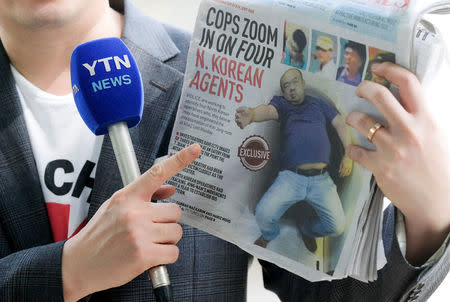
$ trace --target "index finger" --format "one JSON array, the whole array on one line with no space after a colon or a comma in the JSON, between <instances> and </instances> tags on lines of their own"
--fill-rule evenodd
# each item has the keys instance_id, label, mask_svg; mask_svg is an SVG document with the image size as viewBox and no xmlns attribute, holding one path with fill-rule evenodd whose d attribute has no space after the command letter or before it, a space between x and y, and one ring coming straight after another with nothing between
<instances>
[{"instance_id":1,"label":"index finger","mask_svg":"<svg viewBox=\"0 0 450 302\"><path fill-rule=\"evenodd\" d=\"M176 154L161 162L155 165L128 186L126 189L130 194L138 197L146 201L149 201L155 191L159 189L166 181L181 171L195 160L201 154L201 147L197 144L193 144L176 153Z\"/></svg>"},{"instance_id":2,"label":"index finger","mask_svg":"<svg viewBox=\"0 0 450 302\"><path fill-rule=\"evenodd\" d=\"M372 72L377 75L383 77L387 80L395 85L399 88L400 97L400 101L407 112L412 113L412 114L416 113L421 110L424 104L424 96L420 81L418 79L412 72L402 67L389 62L385 62L380 64L374 64L372 67Z\"/></svg>"},{"instance_id":3,"label":"index finger","mask_svg":"<svg viewBox=\"0 0 450 302\"><path fill-rule=\"evenodd\" d=\"M388 124L392 124L394 122L401 122L402 125L408 114L399 102L391 92L385 87L379 84L370 81L364 80L358 87L356 91L356 95L372 103L384 117ZM352 116L348 114L347 120Z\"/></svg>"}]
</instances>

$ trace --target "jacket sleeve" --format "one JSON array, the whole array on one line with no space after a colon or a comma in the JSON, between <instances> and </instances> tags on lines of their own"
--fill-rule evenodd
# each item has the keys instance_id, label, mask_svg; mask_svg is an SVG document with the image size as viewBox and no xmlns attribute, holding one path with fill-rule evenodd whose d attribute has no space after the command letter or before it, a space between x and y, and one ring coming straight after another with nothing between
<instances>
[{"instance_id":1,"label":"jacket sleeve","mask_svg":"<svg viewBox=\"0 0 450 302\"><path fill-rule=\"evenodd\" d=\"M60 242L32 248L15 252L11 251L8 244L8 239L0 224L0 301L6 302L13 301L23 302L36 301L64 301L63 295L61 266L62 252L64 242Z\"/></svg>"},{"instance_id":2,"label":"jacket sleeve","mask_svg":"<svg viewBox=\"0 0 450 302\"><path fill-rule=\"evenodd\" d=\"M410 283L408 287L403 293L399 301L426 301L442 282L450 270L450 250L448 246L449 240L449 234L439 249L425 264L419 267L415 267L415 269L420 270L420 274ZM396 222L401 222L396 224L396 228L400 225L404 227L403 215L391 205L391 211L395 211L396 217L401 216L402 220L396 219ZM405 252L401 250L401 261L406 264L412 267L404 256ZM399 240L398 235L399 233L397 229L397 236L394 236L396 240ZM406 248L406 240L404 244Z\"/></svg>"}]
</instances>

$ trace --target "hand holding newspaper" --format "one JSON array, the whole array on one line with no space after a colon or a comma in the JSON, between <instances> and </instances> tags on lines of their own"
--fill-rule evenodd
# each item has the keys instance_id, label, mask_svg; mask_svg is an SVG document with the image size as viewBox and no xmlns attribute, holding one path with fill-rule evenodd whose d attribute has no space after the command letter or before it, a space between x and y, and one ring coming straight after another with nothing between
<instances>
[{"instance_id":1,"label":"hand holding newspaper","mask_svg":"<svg viewBox=\"0 0 450 302\"><path fill-rule=\"evenodd\" d=\"M383 194L378 190L370 172L347 157L344 150L351 143L374 149L370 141L380 127L374 129L368 138L345 125L345 117L352 111L364 112L384 124L382 117L373 105L357 97L355 91L361 81L368 80L384 85L397 95L396 87L372 73L372 65L381 62L393 62L420 71L420 56L413 52L417 22L423 13L447 7L447 1L412 6L409 1L381 1L357 0L323 1L294 0L284 1L240 1L204 0L201 5L190 49L183 91L169 149L173 153L192 143L202 144L203 152L200 159L168 182L177 187L177 193L169 200L178 204L184 211L182 221L233 243L257 257L274 263L311 281L338 279L351 276L363 281L376 280L376 271L386 263L380 239ZM428 52L428 47L422 46L421 51Z\"/></svg>"}]
</instances>

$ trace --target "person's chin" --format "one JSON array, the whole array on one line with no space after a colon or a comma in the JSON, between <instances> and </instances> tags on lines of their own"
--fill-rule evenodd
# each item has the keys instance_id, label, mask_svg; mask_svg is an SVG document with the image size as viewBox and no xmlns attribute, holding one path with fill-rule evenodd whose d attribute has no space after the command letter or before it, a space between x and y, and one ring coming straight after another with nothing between
<instances>
[{"instance_id":1,"label":"person's chin","mask_svg":"<svg viewBox=\"0 0 450 302\"><path fill-rule=\"evenodd\" d=\"M290 98L290 100L288 100L290 103L295 105L300 104L300 100L299 100L295 98Z\"/></svg>"},{"instance_id":2,"label":"person's chin","mask_svg":"<svg viewBox=\"0 0 450 302\"><path fill-rule=\"evenodd\" d=\"M75 15L76 9L75 4L77 3L76 1L72 3L65 0L49 0L45 1L34 1L29 7L25 8L19 16L22 20L21 21L23 24L35 27L40 27L57 26L65 24L69 20Z\"/></svg>"}]
</instances>

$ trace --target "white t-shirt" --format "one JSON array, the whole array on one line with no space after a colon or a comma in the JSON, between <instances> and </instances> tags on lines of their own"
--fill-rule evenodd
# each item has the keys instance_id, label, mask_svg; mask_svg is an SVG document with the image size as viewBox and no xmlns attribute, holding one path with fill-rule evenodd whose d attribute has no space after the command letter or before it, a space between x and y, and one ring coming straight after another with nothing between
<instances>
[{"instance_id":1,"label":"white t-shirt","mask_svg":"<svg viewBox=\"0 0 450 302\"><path fill-rule=\"evenodd\" d=\"M336 79L337 67L332 58L328 63L324 65L322 69L319 69L318 74L326 78L331 80L335 80Z\"/></svg>"},{"instance_id":2,"label":"white t-shirt","mask_svg":"<svg viewBox=\"0 0 450 302\"><path fill-rule=\"evenodd\" d=\"M85 225L89 204L89 198L94 181L94 177L103 139L103 136L97 137L88 129L79 115L72 94L57 96L50 94L36 87L19 73L15 68L11 66L24 114L26 125L29 135L42 189L53 234L54 240L59 241L69 238L74 235Z\"/></svg>"}]
</instances>

